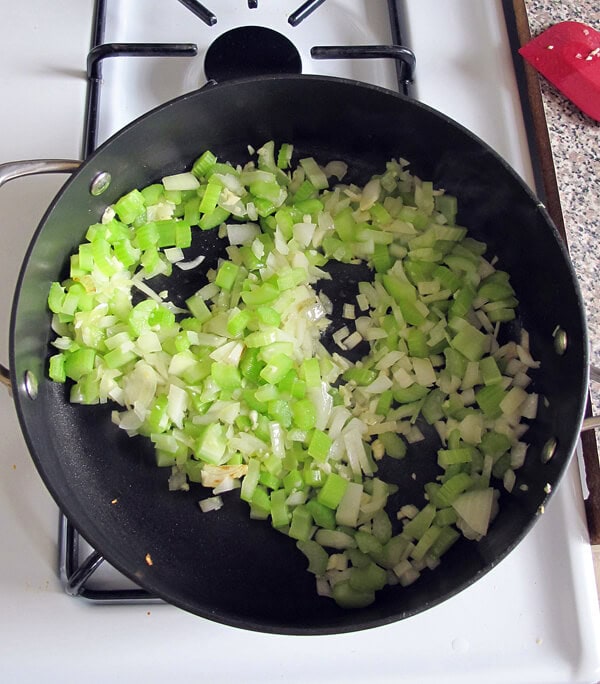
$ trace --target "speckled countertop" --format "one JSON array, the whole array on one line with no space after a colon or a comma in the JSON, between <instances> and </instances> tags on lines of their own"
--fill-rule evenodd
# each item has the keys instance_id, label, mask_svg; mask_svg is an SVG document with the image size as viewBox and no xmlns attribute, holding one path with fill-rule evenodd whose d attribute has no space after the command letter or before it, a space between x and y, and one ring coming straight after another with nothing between
<instances>
[{"instance_id":1,"label":"speckled countertop","mask_svg":"<svg viewBox=\"0 0 600 684\"><path fill-rule=\"evenodd\" d=\"M600 249L600 124L585 115L544 79L540 78L545 113L547 121L569 249L586 305L593 365L600 366ZM562 2L534 0L525 0L531 32L533 37L560 21L580 21L600 31L600 6L597 0L566 0ZM592 390L592 399L595 413L600 413L600 388L597 384Z\"/></svg>"},{"instance_id":2,"label":"speckled countertop","mask_svg":"<svg viewBox=\"0 0 600 684\"><path fill-rule=\"evenodd\" d=\"M585 115L544 79L540 78L542 97L548 128L570 254L578 277L586 306L592 363L600 368L600 258L600 124ZM560 21L580 21L600 31L600 6L597 0L564 0L560 3L553 0L525 0L531 34L535 36ZM600 413L600 385L591 386L591 395L594 413ZM593 549L600 601L600 546ZM595 433L600 439L600 430Z\"/></svg>"}]
</instances>

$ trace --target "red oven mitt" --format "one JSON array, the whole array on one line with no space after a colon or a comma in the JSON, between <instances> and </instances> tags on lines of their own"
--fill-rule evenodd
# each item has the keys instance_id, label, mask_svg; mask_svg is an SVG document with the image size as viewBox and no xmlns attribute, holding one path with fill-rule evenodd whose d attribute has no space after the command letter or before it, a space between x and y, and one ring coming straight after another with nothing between
<instances>
[{"instance_id":1,"label":"red oven mitt","mask_svg":"<svg viewBox=\"0 0 600 684\"><path fill-rule=\"evenodd\" d=\"M531 65L586 114L597 121L600 121L600 32L580 22L566 21L554 25L522 47L519 52Z\"/></svg>"}]
</instances>

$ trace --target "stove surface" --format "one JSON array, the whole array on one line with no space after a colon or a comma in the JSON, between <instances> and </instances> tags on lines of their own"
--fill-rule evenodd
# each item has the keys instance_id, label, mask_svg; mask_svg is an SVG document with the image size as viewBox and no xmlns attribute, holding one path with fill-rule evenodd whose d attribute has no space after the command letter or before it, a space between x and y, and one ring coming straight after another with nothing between
<instances>
[{"instance_id":1,"label":"stove surface","mask_svg":"<svg viewBox=\"0 0 600 684\"><path fill-rule=\"evenodd\" d=\"M166 605L96 605L66 596L57 577L57 508L46 492L27 452L9 395L0 391L0 536L3 554L0 576L4 629L0 652L0 681L13 682L108 680L158 682L175 675L180 681L247 682L386 682L596 682L600 677L600 624L576 458L535 528L513 553L473 586L432 610L396 624L354 634L324 637L285 637L247 632L203 620ZM204 25L176 0L112 0L105 41L196 42L200 48L196 58L124 58L104 60L103 73L101 140L150 108L203 83L203 54L213 37L228 28L251 23L267 23L300 45L304 70L371 81L387 87L395 87L395 66L377 59L351 64L311 61L303 53L314 45L388 42L387 5L384 0L329 0L295 30L286 21L300 0L260 0L258 10L248 10L246 1L205 0L219 18L214 28ZM86 83L84 71L93 9L93 0L31 0L24 4L0 0L0 72L4 85L0 161L40 157L76 157L80 155ZM499 0L407 0L403 5L410 22L406 42L417 52L416 96L472 129L505 157L530 184L533 180ZM63 180L57 177L18 180L0 190L0 204L7 247L0 253L1 282L0 318L8 330L10 301L22 259L34 229ZM139 82L139 97L131 98L131 77ZM334 20L321 32L325 15ZM0 350L0 360L6 364L7 349Z\"/></svg>"}]
</instances>

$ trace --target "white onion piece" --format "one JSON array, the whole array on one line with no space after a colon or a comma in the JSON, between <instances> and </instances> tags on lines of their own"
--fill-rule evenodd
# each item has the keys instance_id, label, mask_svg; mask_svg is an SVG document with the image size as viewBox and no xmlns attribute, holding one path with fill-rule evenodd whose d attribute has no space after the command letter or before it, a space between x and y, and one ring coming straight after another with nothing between
<instances>
[{"instance_id":1,"label":"white onion piece","mask_svg":"<svg viewBox=\"0 0 600 684\"><path fill-rule=\"evenodd\" d=\"M217 495L218 496L209 497L200 501L199 504L200 509L205 513L216 510L219 510L223 505L223 501L221 497Z\"/></svg>"},{"instance_id":2,"label":"white onion piece","mask_svg":"<svg viewBox=\"0 0 600 684\"><path fill-rule=\"evenodd\" d=\"M260 228L256 223L245 223L239 224L227 224L226 227L227 236L231 245L242 245L251 244L255 239L261 233Z\"/></svg>"},{"instance_id":3,"label":"white onion piece","mask_svg":"<svg viewBox=\"0 0 600 684\"><path fill-rule=\"evenodd\" d=\"M200 187L199 180L190 172L182 172L184 173L174 174L163 178L162 181L164 188L168 191L177 190L181 191L194 190Z\"/></svg>"},{"instance_id":4,"label":"white onion piece","mask_svg":"<svg viewBox=\"0 0 600 684\"><path fill-rule=\"evenodd\" d=\"M176 266L182 270L190 270L195 268L205 260L205 256L201 255L192 260L188 261L180 261L176 262Z\"/></svg>"}]
</instances>

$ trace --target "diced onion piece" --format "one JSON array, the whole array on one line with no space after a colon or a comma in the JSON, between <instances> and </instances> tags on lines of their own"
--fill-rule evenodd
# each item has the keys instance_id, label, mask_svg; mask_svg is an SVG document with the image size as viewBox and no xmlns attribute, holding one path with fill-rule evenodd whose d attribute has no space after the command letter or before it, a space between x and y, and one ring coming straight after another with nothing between
<instances>
[{"instance_id":1,"label":"diced onion piece","mask_svg":"<svg viewBox=\"0 0 600 684\"><path fill-rule=\"evenodd\" d=\"M218 496L209 497L200 501L199 502L199 506L203 513L221 509L223 505L223 501L220 495L216 495Z\"/></svg>"},{"instance_id":2,"label":"diced onion piece","mask_svg":"<svg viewBox=\"0 0 600 684\"><path fill-rule=\"evenodd\" d=\"M346 163L342 161L335 160L330 162L324 167L325 174L329 177L334 176L341 181L347 173L348 167Z\"/></svg>"},{"instance_id":3,"label":"diced onion piece","mask_svg":"<svg viewBox=\"0 0 600 684\"><path fill-rule=\"evenodd\" d=\"M227 237L231 245L241 245L252 244L256 237L261 234L260 227L254 223L245 223L243 224L235 223L233 224L227 224L226 227Z\"/></svg>"},{"instance_id":4,"label":"diced onion piece","mask_svg":"<svg viewBox=\"0 0 600 684\"><path fill-rule=\"evenodd\" d=\"M205 255L200 255L193 260L187 261L177 261L176 266L182 270L191 270L195 268L202 263L205 259Z\"/></svg>"},{"instance_id":5,"label":"diced onion piece","mask_svg":"<svg viewBox=\"0 0 600 684\"><path fill-rule=\"evenodd\" d=\"M164 177L162 180L163 185L167 191L174 191L178 190L181 191L194 190L201 186L200 185L199 181L193 173L189 172L185 172L177 174Z\"/></svg>"},{"instance_id":6,"label":"diced onion piece","mask_svg":"<svg viewBox=\"0 0 600 684\"><path fill-rule=\"evenodd\" d=\"M377 177L367 182L361 194L359 207L362 211L370 209L377 201L381 192L381 182Z\"/></svg>"},{"instance_id":7,"label":"diced onion piece","mask_svg":"<svg viewBox=\"0 0 600 684\"><path fill-rule=\"evenodd\" d=\"M173 248L168 248L164 250L165 256L170 263L176 263L182 261L184 258L184 254L181 248L175 247L171 247Z\"/></svg>"},{"instance_id":8,"label":"diced onion piece","mask_svg":"<svg viewBox=\"0 0 600 684\"><path fill-rule=\"evenodd\" d=\"M357 331L355 331L345 339L344 342L345 347L350 350L357 346L363 339L362 335Z\"/></svg>"},{"instance_id":9,"label":"diced onion piece","mask_svg":"<svg viewBox=\"0 0 600 684\"><path fill-rule=\"evenodd\" d=\"M482 536L486 535L491 518L492 506L494 498L494 492L493 488L488 488L468 491L461 495L453 502L452 506L459 516L474 533Z\"/></svg>"}]
</instances>

